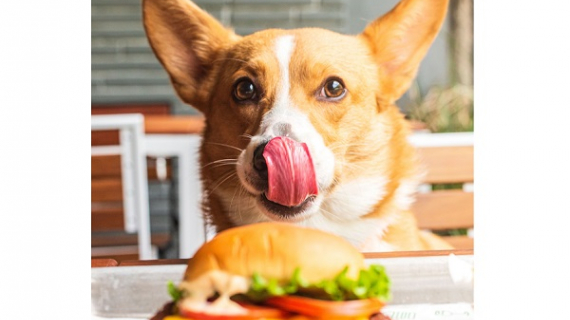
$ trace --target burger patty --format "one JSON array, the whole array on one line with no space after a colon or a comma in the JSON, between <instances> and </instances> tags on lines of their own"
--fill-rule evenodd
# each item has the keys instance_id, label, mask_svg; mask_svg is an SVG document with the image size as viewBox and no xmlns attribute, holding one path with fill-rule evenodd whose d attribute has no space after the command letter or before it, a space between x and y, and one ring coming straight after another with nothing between
<instances>
[{"instance_id":1,"label":"burger patty","mask_svg":"<svg viewBox=\"0 0 570 320\"><path fill-rule=\"evenodd\" d=\"M170 302L166 304L151 318L148 320L163 320L163 318L169 315L172 315L173 305L174 307L174 302ZM370 316L369 320L391 320L389 317L380 312Z\"/></svg>"}]
</instances>

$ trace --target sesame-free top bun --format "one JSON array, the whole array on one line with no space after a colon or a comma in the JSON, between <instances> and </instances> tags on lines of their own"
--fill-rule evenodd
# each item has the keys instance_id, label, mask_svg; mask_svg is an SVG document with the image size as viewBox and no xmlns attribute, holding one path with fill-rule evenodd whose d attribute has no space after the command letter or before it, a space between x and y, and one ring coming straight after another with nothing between
<instances>
[{"instance_id":1,"label":"sesame-free top bun","mask_svg":"<svg viewBox=\"0 0 570 320\"><path fill-rule=\"evenodd\" d=\"M364 256L348 242L342 238L322 231L300 227L285 223L268 222L249 225L226 230L218 234L209 242L203 245L189 262L183 280L190 281L209 271L220 270L231 274L249 277L255 272L267 278L273 278L284 281L289 280L296 268L300 267L301 276L306 280L313 283L325 279L331 279L348 266L347 276L351 278L357 278L360 269L364 268Z\"/></svg>"}]
</instances>

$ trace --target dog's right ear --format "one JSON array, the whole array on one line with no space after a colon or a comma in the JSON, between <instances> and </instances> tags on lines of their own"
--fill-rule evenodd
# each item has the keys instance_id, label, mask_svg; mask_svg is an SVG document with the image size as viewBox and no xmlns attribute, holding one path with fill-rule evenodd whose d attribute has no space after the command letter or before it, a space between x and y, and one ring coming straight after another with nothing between
<instances>
[{"instance_id":1,"label":"dog's right ear","mask_svg":"<svg viewBox=\"0 0 570 320\"><path fill-rule=\"evenodd\" d=\"M188 0L143 0L143 14L144 26L150 45L158 59L170 75L173 86L182 100L203 112L207 111L207 102L213 83L213 76L212 72L215 62L219 57L224 47L237 40L239 36L222 26L217 20Z\"/></svg>"},{"instance_id":2,"label":"dog's right ear","mask_svg":"<svg viewBox=\"0 0 570 320\"><path fill-rule=\"evenodd\" d=\"M417 72L419 65L439 31L446 16L449 0L402 0L391 11L369 24L360 36L366 41L371 49L372 56L379 67L380 75L380 87L382 99L389 103L393 103L408 89Z\"/></svg>"}]
</instances>

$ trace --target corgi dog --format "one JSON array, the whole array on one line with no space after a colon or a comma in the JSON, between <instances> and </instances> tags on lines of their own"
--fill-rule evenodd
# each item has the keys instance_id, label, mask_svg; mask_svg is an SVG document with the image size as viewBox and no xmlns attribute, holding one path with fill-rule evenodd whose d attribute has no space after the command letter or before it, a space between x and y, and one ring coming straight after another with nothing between
<instances>
[{"instance_id":1,"label":"corgi dog","mask_svg":"<svg viewBox=\"0 0 570 320\"><path fill-rule=\"evenodd\" d=\"M218 232L236 226L269 221L286 222L326 231L343 237L362 251L394 251L450 249L449 245L433 234L419 230L413 213L409 211L421 175L415 150L407 141L408 124L394 102L407 90L415 76L419 65L439 30L446 15L449 0L403 0L389 12L369 24L361 34L350 36L316 28L288 30L270 29L239 37L189 0L143 0L144 27L151 47L170 77L173 87L181 99L204 114L205 124L200 151L201 177L204 191L203 208L206 219Z\"/></svg>"}]
</instances>

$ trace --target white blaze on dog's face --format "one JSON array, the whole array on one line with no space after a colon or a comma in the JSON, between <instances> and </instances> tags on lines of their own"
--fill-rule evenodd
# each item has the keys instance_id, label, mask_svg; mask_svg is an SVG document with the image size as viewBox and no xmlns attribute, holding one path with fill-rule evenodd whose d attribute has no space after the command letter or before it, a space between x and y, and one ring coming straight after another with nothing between
<instances>
[{"instance_id":1,"label":"white blaze on dog's face","mask_svg":"<svg viewBox=\"0 0 570 320\"><path fill-rule=\"evenodd\" d=\"M357 244L373 233L378 234L397 219L397 212L407 208L406 196L413 191L416 158L406 139L407 129L402 115L393 103L406 90L444 17L448 0L405 0L387 15L373 22L358 36L343 35L322 29L264 30L242 38L223 27L213 18L187 0L144 0L144 22L151 46L170 76L174 87L181 98L204 113L206 122L200 156L202 181L206 192L205 212L219 231L233 226L273 220L291 222L336 233Z\"/></svg>"},{"instance_id":2,"label":"white blaze on dog's face","mask_svg":"<svg viewBox=\"0 0 570 320\"><path fill-rule=\"evenodd\" d=\"M325 144L322 136L312 124L307 114L298 107L291 95L291 80L289 72L290 61L295 49L295 37L291 35L281 35L275 39L274 52L277 60L279 75L273 105L263 116L257 132L251 139L250 143L241 153L238 159L237 170L238 175L243 185L250 193L259 197L258 206L259 211L267 217L276 220L300 221L317 212L324 197L322 193L308 198L306 203L292 207L284 207L278 204L273 205L264 194L267 188L267 182L263 182L260 188L254 181L268 178L260 178L254 164L255 160L263 161L255 151L270 140L277 137L287 137L298 142L305 143L308 147L316 175L318 189L327 190L333 181L335 160L334 155ZM240 217L235 215L231 218L238 224L242 224ZM264 219L264 216L257 219Z\"/></svg>"}]
</instances>

